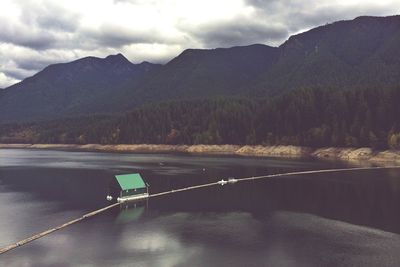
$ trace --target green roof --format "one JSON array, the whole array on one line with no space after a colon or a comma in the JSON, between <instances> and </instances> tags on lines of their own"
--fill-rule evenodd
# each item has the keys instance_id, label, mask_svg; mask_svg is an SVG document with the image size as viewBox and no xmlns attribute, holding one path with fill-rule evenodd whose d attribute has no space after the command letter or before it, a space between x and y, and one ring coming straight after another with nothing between
<instances>
[{"instance_id":1,"label":"green roof","mask_svg":"<svg viewBox=\"0 0 400 267\"><path fill-rule=\"evenodd\" d=\"M115 176L122 190L136 189L145 188L146 186L140 174L136 173L134 174L129 174L117 175Z\"/></svg>"}]
</instances>

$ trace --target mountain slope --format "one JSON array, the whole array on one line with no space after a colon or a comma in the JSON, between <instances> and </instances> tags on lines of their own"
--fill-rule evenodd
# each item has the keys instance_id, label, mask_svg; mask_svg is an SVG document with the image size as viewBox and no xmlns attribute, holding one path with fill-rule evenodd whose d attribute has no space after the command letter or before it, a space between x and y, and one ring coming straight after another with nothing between
<instances>
[{"instance_id":1,"label":"mountain slope","mask_svg":"<svg viewBox=\"0 0 400 267\"><path fill-rule=\"evenodd\" d=\"M130 63L122 54L108 56L104 59L93 57L87 57L68 63L51 65L35 75L26 79L19 83L7 88L1 96L0 101L0 119L4 121L21 120L30 120L54 118L70 115L112 111L109 106L105 105L109 96L113 94L120 87L127 84L133 85L152 71L160 66L145 62L137 65Z\"/></svg>"},{"instance_id":2,"label":"mountain slope","mask_svg":"<svg viewBox=\"0 0 400 267\"><path fill-rule=\"evenodd\" d=\"M121 55L111 56L104 59L90 57L63 64L51 65L34 76L4 90L0 95L0 122L57 118L74 115L127 111L146 103L174 99L240 95L254 97L261 97L275 95L300 88L330 88L336 90L340 89L397 87L400 82L400 16L388 17L359 17L353 20L337 22L318 27L291 37L279 47L271 47L260 44L240 47L209 49L188 49L166 64L162 66L145 62L137 65L132 64Z\"/></svg>"},{"instance_id":3,"label":"mountain slope","mask_svg":"<svg viewBox=\"0 0 400 267\"><path fill-rule=\"evenodd\" d=\"M239 95L254 97L276 95L293 89L309 87L340 89L345 89L369 87L394 87L400 83L400 50L396 48L400 46L400 16L380 17L370 17L366 16L347 21L340 21L315 28L303 33L292 36L278 48L261 45L254 45L221 49L202 50L198 49L188 49L162 67L152 75L143 80L137 90L133 91L136 97L129 97L131 103L139 104L169 99Z\"/></svg>"},{"instance_id":4,"label":"mountain slope","mask_svg":"<svg viewBox=\"0 0 400 267\"><path fill-rule=\"evenodd\" d=\"M147 99L152 100L162 100L166 98L180 98L209 97L221 95L232 95L241 93L240 89L254 82L278 60L278 49L264 45L257 44L248 46L227 48L221 48L208 50L194 49L188 49L162 67L154 76L148 78L142 82L140 93Z\"/></svg>"},{"instance_id":5,"label":"mountain slope","mask_svg":"<svg viewBox=\"0 0 400 267\"><path fill-rule=\"evenodd\" d=\"M390 17L359 17L350 21L341 21L315 28L311 30L291 37L279 47L280 53L279 59L272 69L265 74L258 84L260 91L271 90L279 91L304 87L322 87L341 88L395 86L400 82L400 51L395 47L400 47L400 16L392 16Z\"/></svg>"}]
</instances>

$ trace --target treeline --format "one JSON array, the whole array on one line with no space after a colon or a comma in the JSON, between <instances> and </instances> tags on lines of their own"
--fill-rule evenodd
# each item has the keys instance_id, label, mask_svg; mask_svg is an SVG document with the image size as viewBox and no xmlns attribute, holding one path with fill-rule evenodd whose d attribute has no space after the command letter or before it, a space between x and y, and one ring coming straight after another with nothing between
<instances>
[{"instance_id":1,"label":"treeline","mask_svg":"<svg viewBox=\"0 0 400 267\"><path fill-rule=\"evenodd\" d=\"M96 116L20 125L3 125L0 131L0 141L10 143L91 143L114 144L119 143L130 144L146 143L159 144L228 144L297 145L317 147L328 146L350 146L354 147L367 146L374 148L400 148L400 89L331 90L327 89L300 89L275 98L261 99L227 98L187 100L174 101L144 106L126 114L115 116Z\"/></svg>"}]
</instances>

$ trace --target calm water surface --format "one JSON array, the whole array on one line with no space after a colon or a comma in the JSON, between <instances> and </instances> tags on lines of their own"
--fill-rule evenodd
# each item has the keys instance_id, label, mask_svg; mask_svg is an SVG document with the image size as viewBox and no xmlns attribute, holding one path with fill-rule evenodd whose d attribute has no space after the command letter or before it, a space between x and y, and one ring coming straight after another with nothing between
<instances>
[{"instance_id":1,"label":"calm water surface","mask_svg":"<svg viewBox=\"0 0 400 267\"><path fill-rule=\"evenodd\" d=\"M400 170L371 170L344 173L309 175L254 181L227 186L203 189L152 199L135 207L118 208L67 228L0 256L0 266L255 266L400 266ZM244 177L271 173L341 167L345 165L312 161L227 157L214 157L178 155L129 154L0 149L0 246L4 246L38 232L79 216L88 211L105 206L108 182L116 174L140 171L151 186L150 191L154 193L229 177Z\"/></svg>"}]
</instances>

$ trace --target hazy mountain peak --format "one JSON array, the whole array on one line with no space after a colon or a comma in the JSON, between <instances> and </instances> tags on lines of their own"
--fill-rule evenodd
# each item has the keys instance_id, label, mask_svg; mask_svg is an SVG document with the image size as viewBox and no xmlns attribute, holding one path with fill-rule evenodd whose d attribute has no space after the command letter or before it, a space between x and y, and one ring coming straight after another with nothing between
<instances>
[{"instance_id":1,"label":"hazy mountain peak","mask_svg":"<svg viewBox=\"0 0 400 267\"><path fill-rule=\"evenodd\" d=\"M210 60L210 62L215 61L219 62L220 60L235 61L235 59L239 58L243 59L244 57L251 56L258 54L258 58L264 56L267 52L268 56L273 51L277 49L276 47L273 47L262 44L250 44L252 45L240 46L236 46L225 48L203 49L191 49L193 48L186 49L180 54L167 63L167 65L176 64L183 61L188 62L198 63L202 60ZM240 64L240 62L236 62L233 64Z\"/></svg>"},{"instance_id":2,"label":"hazy mountain peak","mask_svg":"<svg viewBox=\"0 0 400 267\"><path fill-rule=\"evenodd\" d=\"M354 21L360 21L373 20L377 20L384 21L400 19L400 15L395 15L383 17L375 16L369 16L365 15L367 16L359 16L354 19Z\"/></svg>"},{"instance_id":3,"label":"hazy mountain peak","mask_svg":"<svg viewBox=\"0 0 400 267\"><path fill-rule=\"evenodd\" d=\"M186 49L177 57L182 56L183 56L199 54L207 54L207 52L222 52L226 51L243 50L248 50L260 48L262 49L267 48L265 49L271 48L275 48L264 44L251 44L249 45L241 46L225 47L221 48L203 49L196 49L192 48Z\"/></svg>"},{"instance_id":4,"label":"hazy mountain peak","mask_svg":"<svg viewBox=\"0 0 400 267\"><path fill-rule=\"evenodd\" d=\"M104 59L108 62L115 63L130 63L132 64L125 56L120 53L114 55L110 55L108 56Z\"/></svg>"}]
</instances>

